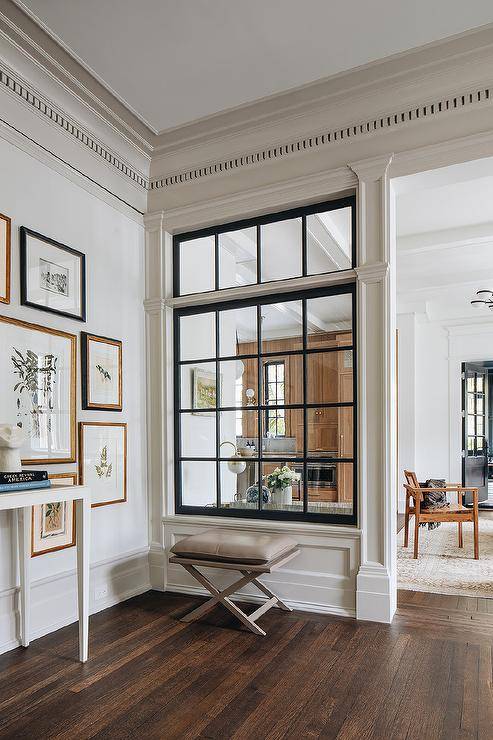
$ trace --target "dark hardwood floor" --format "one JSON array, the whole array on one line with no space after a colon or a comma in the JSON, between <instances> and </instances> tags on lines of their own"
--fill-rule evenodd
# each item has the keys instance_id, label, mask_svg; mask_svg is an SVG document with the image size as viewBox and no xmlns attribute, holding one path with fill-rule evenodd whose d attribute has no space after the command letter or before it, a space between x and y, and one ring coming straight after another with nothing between
<instances>
[{"instance_id":1,"label":"dark hardwood floor","mask_svg":"<svg viewBox=\"0 0 493 740\"><path fill-rule=\"evenodd\" d=\"M492 657L493 601L401 591L399 609L392 626L299 612L288 614L273 609L260 620L268 630L267 638L257 637L240 627L224 609L217 609L201 622L188 625L177 620L200 599L172 594L150 592L91 617L90 660L84 667L76 661L77 635L75 624L0 657L0 738L36 739L131 738L159 739L188 738L289 738L392 739L449 740L493 737Z\"/></svg>"}]
</instances>

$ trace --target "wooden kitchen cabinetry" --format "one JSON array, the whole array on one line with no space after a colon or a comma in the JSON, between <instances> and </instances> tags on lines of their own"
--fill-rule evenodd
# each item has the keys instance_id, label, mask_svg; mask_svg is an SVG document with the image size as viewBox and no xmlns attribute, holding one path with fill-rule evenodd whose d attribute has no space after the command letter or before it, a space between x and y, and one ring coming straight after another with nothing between
<instances>
[{"instance_id":1,"label":"wooden kitchen cabinetry","mask_svg":"<svg viewBox=\"0 0 493 740\"><path fill-rule=\"evenodd\" d=\"M322 403L353 402L353 383L352 352L348 350L307 353L307 403ZM316 457L324 455L347 458L353 458L353 418L351 409L315 407L307 410L307 430L308 452ZM276 353L276 357L262 358L263 363L275 360L283 360L285 369L285 404L303 403L303 357L299 355L287 355L283 352L301 349L301 338L294 337L263 342L264 352ZM337 487L308 487L309 500L334 501L351 501L353 493L352 464L337 464ZM352 343L351 333L346 331L309 335L309 348L327 349L346 346ZM302 454L304 439L303 410L286 410L286 437L295 437L297 450ZM244 363L243 394L247 388L254 388L257 402L258 390L257 361L245 359ZM258 431L255 414L243 412L243 437L257 437ZM242 354L252 354L257 352L257 343L241 343L238 350Z\"/></svg>"}]
</instances>

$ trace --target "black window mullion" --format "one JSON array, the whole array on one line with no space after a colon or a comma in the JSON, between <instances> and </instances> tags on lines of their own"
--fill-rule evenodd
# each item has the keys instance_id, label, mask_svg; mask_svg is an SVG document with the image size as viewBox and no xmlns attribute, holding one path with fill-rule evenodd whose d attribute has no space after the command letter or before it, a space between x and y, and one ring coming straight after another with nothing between
<instances>
[{"instance_id":1,"label":"black window mullion","mask_svg":"<svg viewBox=\"0 0 493 740\"><path fill-rule=\"evenodd\" d=\"M262 505L263 484L262 471L263 467L262 462L262 414L260 406L260 402L263 392L263 388L262 384L263 378L263 368L261 356L262 330L261 305L257 304L257 349L258 353L257 374L258 391L257 394L257 416L258 438L258 498L257 507L260 512ZM259 237L260 227L258 227L258 239Z\"/></svg>"},{"instance_id":2,"label":"black window mullion","mask_svg":"<svg viewBox=\"0 0 493 740\"><path fill-rule=\"evenodd\" d=\"M303 277L307 276L308 271L307 264L307 219L305 214L302 217L302 275Z\"/></svg>"},{"instance_id":3,"label":"black window mullion","mask_svg":"<svg viewBox=\"0 0 493 740\"><path fill-rule=\"evenodd\" d=\"M303 514L305 515L308 510L308 482L307 478L308 432L307 422L308 414L308 409L306 404L307 396L307 356L306 352L307 344L307 301L304 297L302 301L302 314L303 368L303 457Z\"/></svg>"},{"instance_id":4,"label":"black window mullion","mask_svg":"<svg viewBox=\"0 0 493 740\"><path fill-rule=\"evenodd\" d=\"M219 311L215 311L215 330L216 334L215 338L216 360L215 359L216 367L216 407L215 411L216 423L216 505L219 510L221 503L221 473L220 452L220 439L221 435L220 424L220 414L219 409L221 405L221 401L220 396L221 392L220 379L219 348L220 338L220 330Z\"/></svg>"},{"instance_id":5,"label":"black window mullion","mask_svg":"<svg viewBox=\"0 0 493 740\"><path fill-rule=\"evenodd\" d=\"M262 281L262 272L261 243L261 227L258 223L256 228L257 254L257 284L260 284Z\"/></svg>"}]
</instances>

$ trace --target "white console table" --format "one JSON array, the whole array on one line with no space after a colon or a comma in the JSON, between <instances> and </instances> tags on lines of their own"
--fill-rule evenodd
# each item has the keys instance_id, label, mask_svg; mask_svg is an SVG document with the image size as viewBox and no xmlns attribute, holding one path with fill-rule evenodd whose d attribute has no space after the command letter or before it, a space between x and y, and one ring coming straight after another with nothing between
<instances>
[{"instance_id":1,"label":"white console table","mask_svg":"<svg viewBox=\"0 0 493 740\"><path fill-rule=\"evenodd\" d=\"M0 494L0 511L12 510L15 524L14 529L19 557L18 581L17 585L20 589L20 606L21 644L25 647L29 646L30 632L30 594L31 590L30 577L31 549L31 506L62 501L76 501L76 529L79 631L79 656L81 662L86 662L88 657L89 597L90 528L91 520L91 498L90 489L86 486L58 486L54 485L49 488L20 491Z\"/></svg>"}]
</instances>

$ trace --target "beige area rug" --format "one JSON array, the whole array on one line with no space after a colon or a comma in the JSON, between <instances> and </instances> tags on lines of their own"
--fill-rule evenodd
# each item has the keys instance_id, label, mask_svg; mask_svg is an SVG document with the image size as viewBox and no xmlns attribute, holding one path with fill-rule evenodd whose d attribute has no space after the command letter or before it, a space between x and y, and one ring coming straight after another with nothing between
<instances>
[{"instance_id":1,"label":"beige area rug","mask_svg":"<svg viewBox=\"0 0 493 740\"><path fill-rule=\"evenodd\" d=\"M464 549L458 547L457 523L442 523L438 529L430 530L421 527L419 535L419 559L413 560L414 518L410 521L409 548L403 548L404 530L399 531L397 542L398 574L398 588L410 590L477 597L493 598L493 515L481 512L479 522L479 561L473 559L473 549L472 523L463 523Z\"/></svg>"}]
</instances>

